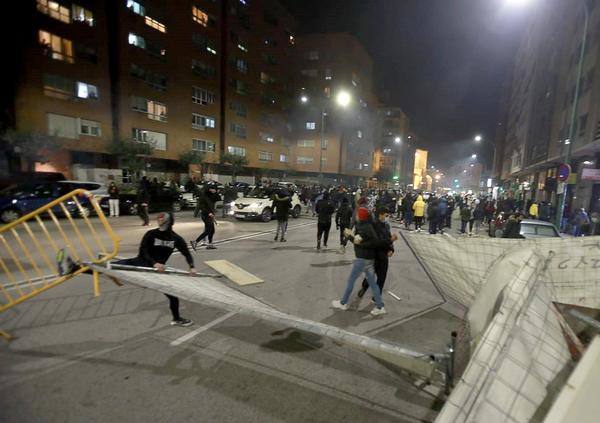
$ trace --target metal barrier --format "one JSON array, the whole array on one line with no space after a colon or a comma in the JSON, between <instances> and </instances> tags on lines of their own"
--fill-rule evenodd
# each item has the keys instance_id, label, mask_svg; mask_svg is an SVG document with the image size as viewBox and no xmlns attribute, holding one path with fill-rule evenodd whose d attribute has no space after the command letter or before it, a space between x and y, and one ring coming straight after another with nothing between
<instances>
[{"instance_id":1,"label":"metal barrier","mask_svg":"<svg viewBox=\"0 0 600 423\"><path fill-rule=\"evenodd\" d=\"M86 190L78 189L67 194L20 218L0 228L0 306L0 313L84 272L91 272L93 276L94 295L99 296L99 274L84 263L89 262L99 264L111 259L117 255L120 239L113 231L93 195ZM66 272L60 270L56 257L61 249L76 265ZM9 334L0 329L0 336L11 339ZM97 214L97 219L90 219L93 213ZM66 218L59 220L59 216Z\"/></svg>"}]
</instances>

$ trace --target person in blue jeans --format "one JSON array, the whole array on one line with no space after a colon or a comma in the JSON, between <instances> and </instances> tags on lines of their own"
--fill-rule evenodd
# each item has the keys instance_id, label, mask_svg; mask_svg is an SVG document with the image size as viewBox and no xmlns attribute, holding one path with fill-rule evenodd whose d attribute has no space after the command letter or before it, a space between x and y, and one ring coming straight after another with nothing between
<instances>
[{"instance_id":1,"label":"person in blue jeans","mask_svg":"<svg viewBox=\"0 0 600 423\"><path fill-rule=\"evenodd\" d=\"M390 240L380 240L377 235L373 227L368 209L362 207L357 210L357 222L355 226L355 234L347 236L353 243L356 257L353 263L351 271L347 281L346 288L341 300L336 300L332 301L332 307L347 311L349 298L352 293L356 281L363 273L365 275L373 296L376 307L370 313L375 316L387 313L381 298L381 292L376 279L374 268L374 262L376 249L382 245L387 244Z\"/></svg>"}]
</instances>

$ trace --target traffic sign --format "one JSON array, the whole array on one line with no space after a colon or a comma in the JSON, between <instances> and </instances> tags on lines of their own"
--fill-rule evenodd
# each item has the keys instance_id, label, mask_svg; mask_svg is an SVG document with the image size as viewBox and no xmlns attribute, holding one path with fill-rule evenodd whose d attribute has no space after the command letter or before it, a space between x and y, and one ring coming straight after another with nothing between
<instances>
[{"instance_id":1,"label":"traffic sign","mask_svg":"<svg viewBox=\"0 0 600 423\"><path fill-rule=\"evenodd\" d=\"M568 179L571 172L571 168L570 165L564 163L558 166L557 174L557 178L560 182L564 182Z\"/></svg>"}]
</instances>

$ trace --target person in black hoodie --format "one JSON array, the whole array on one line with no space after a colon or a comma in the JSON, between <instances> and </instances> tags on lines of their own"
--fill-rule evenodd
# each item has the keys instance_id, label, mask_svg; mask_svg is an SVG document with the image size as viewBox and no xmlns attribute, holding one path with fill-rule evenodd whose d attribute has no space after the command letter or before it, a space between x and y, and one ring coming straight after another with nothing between
<instances>
[{"instance_id":1,"label":"person in black hoodie","mask_svg":"<svg viewBox=\"0 0 600 423\"><path fill-rule=\"evenodd\" d=\"M333 203L329 198L329 193L325 191L321 200L318 201L316 205L315 210L318 216L317 233L317 250L320 250L321 246L321 239L323 236L323 244L325 248L327 245L331 223L332 216L335 211L335 207Z\"/></svg>"},{"instance_id":2,"label":"person in black hoodie","mask_svg":"<svg viewBox=\"0 0 600 423\"><path fill-rule=\"evenodd\" d=\"M292 207L292 201L289 193L284 189L280 189L273 197L273 204L277 220L277 228L274 240L277 241L280 235L280 242L286 242L285 236L287 229L289 212Z\"/></svg>"},{"instance_id":3,"label":"person in black hoodie","mask_svg":"<svg viewBox=\"0 0 600 423\"><path fill-rule=\"evenodd\" d=\"M429 204L427 208L427 216L429 224L429 234L437 234L437 230L439 226L440 214L439 200L437 198L433 198Z\"/></svg>"},{"instance_id":4,"label":"person in black hoodie","mask_svg":"<svg viewBox=\"0 0 600 423\"><path fill-rule=\"evenodd\" d=\"M160 213L157 218L158 228L146 232L141 241L137 257L115 261L112 263L141 267L151 267L156 269L160 272L164 271L166 267L165 264L172 254L174 249L177 249L185 258L189 266L190 275L194 276L196 272L193 259L183 238L173 231L174 215L170 212L165 213ZM179 300L177 297L165 294L169 301L173 319L170 325L189 326L194 323L188 319L182 318L179 313Z\"/></svg>"},{"instance_id":5,"label":"person in black hoodie","mask_svg":"<svg viewBox=\"0 0 600 423\"><path fill-rule=\"evenodd\" d=\"M143 176L138 187L137 198L137 206L138 214L143 222L142 226L149 226L149 217L148 212L150 197L150 184L146 176Z\"/></svg>"},{"instance_id":6,"label":"person in black hoodie","mask_svg":"<svg viewBox=\"0 0 600 423\"><path fill-rule=\"evenodd\" d=\"M376 219L373 223L373 227L378 237L382 242L375 251L374 268L377 279L377 285L379 286L381 294L386 280L389 264L389 258L394 254L393 242L398 239L396 234L392 235L388 220L390 212L384 208L382 208L376 211ZM358 297L363 297L369 286L367 279L363 279L362 286L358 293Z\"/></svg>"},{"instance_id":7,"label":"person in black hoodie","mask_svg":"<svg viewBox=\"0 0 600 423\"><path fill-rule=\"evenodd\" d=\"M216 249L212 242L215 231L215 202L219 200L220 196L216 191L216 186L208 184L197 199L201 217L204 223L204 231L198 236L196 240L191 240L190 243L192 249L196 251L198 243L205 245L207 249ZM203 242L204 238L208 238L209 243L207 245Z\"/></svg>"},{"instance_id":8,"label":"person in black hoodie","mask_svg":"<svg viewBox=\"0 0 600 423\"><path fill-rule=\"evenodd\" d=\"M350 206L350 203L347 197L342 197L341 204L337 212L335 217L336 225L336 229L340 231L340 253L345 253L347 243L347 239L344 235L345 229L351 229L353 226L352 220L354 212Z\"/></svg>"}]
</instances>

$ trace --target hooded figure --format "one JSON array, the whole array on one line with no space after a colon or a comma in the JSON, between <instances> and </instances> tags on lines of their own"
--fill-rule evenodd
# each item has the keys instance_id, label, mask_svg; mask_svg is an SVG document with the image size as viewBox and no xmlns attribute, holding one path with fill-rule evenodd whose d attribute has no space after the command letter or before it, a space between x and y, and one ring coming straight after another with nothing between
<instances>
[{"instance_id":1,"label":"hooded figure","mask_svg":"<svg viewBox=\"0 0 600 423\"><path fill-rule=\"evenodd\" d=\"M323 194L322 199L318 201L316 205L315 210L318 216L318 223L317 227L318 231L317 236L317 249L320 250L321 246L321 239L323 236L323 243L324 247L327 247L329 233L331 226L331 222L332 216L335 211L335 207L333 203L329 198L329 194L326 190Z\"/></svg>"},{"instance_id":2,"label":"hooded figure","mask_svg":"<svg viewBox=\"0 0 600 423\"><path fill-rule=\"evenodd\" d=\"M277 220L277 227L276 234L274 240L277 241L280 235L281 242L286 242L285 235L287 230L288 218L289 213L292 207L292 202L291 197L286 189L281 189L274 195L273 200L273 207L274 207Z\"/></svg>"}]
</instances>

